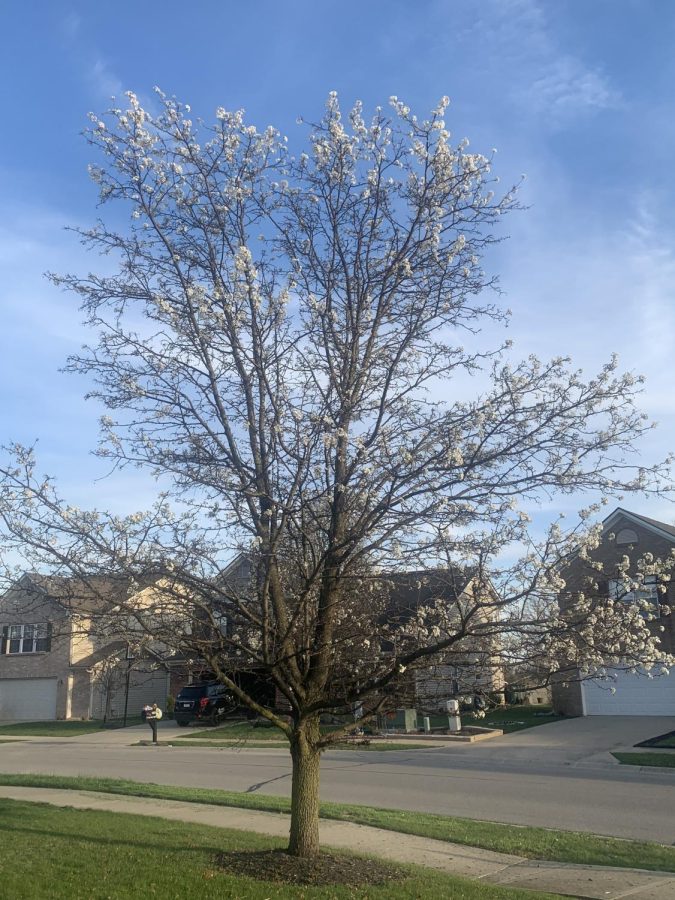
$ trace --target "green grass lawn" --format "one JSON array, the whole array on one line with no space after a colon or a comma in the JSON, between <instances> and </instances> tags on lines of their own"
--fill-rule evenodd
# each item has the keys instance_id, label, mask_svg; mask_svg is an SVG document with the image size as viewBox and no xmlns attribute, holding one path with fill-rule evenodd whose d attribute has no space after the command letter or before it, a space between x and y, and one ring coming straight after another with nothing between
<instances>
[{"instance_id":1,"label":"green grass lawn","mask_svg":"<svg viewBox=\"0 0 675 900\"><path fill-rule=\"evenodd\" d=\"M467 726L474 725L499 728L506 733L510 733L528 728L545 725L551 722L558 721L564 717L552 715L550 706L540 705L529 706L523 705L514 705L516 706L496 708L487 712L484 719L476 719L470 714L462 714L462 723Z\"/></svg>"},{"instance_id":2,"label":"green grass lawn","mask_svg":"<svg viewBox=\"0 0 675 900\"><path fill-rule=\"evenodd\" d=\"M641 753L623 752L613 752L612 754L621 764L637 766L649 766L675 768L675 753L667 752L658 752L650 751Z\"/></svg>"},{"instance_id":3,"label":"green grass lawn","mask_svg":"<svg viewBox=\"0 0 675 900\"><path fill-rule=\"evenodd\" d=\"M563 717L552 714L551 707L544 705L514 705L494 708L487 712L485 718L477 718L470 712L461 713L462 726L492 727L500 729L507 733L547 724L551 722L558 721ZM444 715L434 715L429 717L432 728L447 728L448 718ZM417 719L422 723L422 716Z\"/></svg>"},{"instance_id":4,"label":"green grass lawn","mask_svg":"<svg viewBox=\"0 0 675 900\"><path fill-rule=\"evenodd\" d=\"M250 833L118 813L53 808L47 805L0 800L0 833L2 837L2 896L20 900L98 900L149 897L171 898L253 900L264 898L305 898L309 900L349 898L377 898L433 900L448 898L455 900L542 900L553 895L490 886L412 866L400 866L400 879L381 885L369 885L362 888L337 885L323 888L285 885L224 874L218 867L217 854L230 851L240 852L280 848L284 842Z\"/></svg>"},{"instance_id":5,"label":"green grass lawn","mask_svg":"<svg viewBox=\"0 0 675 900\"><path fill-rule=\"evenodd\" d=\"M260 726L239 722L214 728L207 731L201 731L196 734L188 733L172 739L173 746L192 746L232 747L244 743L248 747L259 748L267 746L288 746L288 742L284 734L277 727ZM374 741L369 744L362 744L346 741L335 745L332 749L341 750L348 749L376 751L419 749L430 749L423 744L394 743L386 744ZM329 725L326 730L334 730Z\"/></svg>"},{"instance_id":6,"label":"green grass lawn","mask_svg":"<svg viewBox=\"0 0 675 900\"><path fill-rule=\"evenodd\" d=\"M254 726L250 723L244 722L237 722L232 724L227 724L201 731L196 736L185 728L185 735L180 735L176 740L197 740L201 742L222 741L242 741L251 739L257 741L274 741L289 744L282 730L272 726Z\"/></svg>"},{"instance_id":7,"label":"green grass lawn","mask_svg":"<svg viewBox=\"0 0 675 900\"><path fill-rule=\"evenodd\" d=\"M200 740L196 737L193 739L184 739L182 738L169 741L158 741L159 744L176 748L189 748L200 747L210 749L244 748L275 748L288 749L288 743L266 741L246 740L245 743L237 741ZM145 745L151 742L147 740L140 740L139 744Z\"/></svg>"},{"instance_id":8,"label":"green grass lawn","mask_svg":"<svg viewBox=\"0 0 675 900\"><path fill-rule=\"evenodd\" d=\"M666 748L675 748L675 732L669 732L669 733L658 736L639 743L634 746L642 747L657 748L661 749Z\"/></svg>"},{"instance_id":9,"label":"green grass lawn","mask_svg":"<svg viewBox=\"0 0 675 900\"><path fill-rule=\"evenodd\" d=\"M433 838L531 858L581 864L639 868L675 872L675 847L660 844L599 837L591 834L502 824L424 813L325 802L320 805L322 818L354 822L384 829ZM118 779L26 774L27 775L0 774L0 784L96 791L279 812L290 812L290 802L287 798L216 790L140 783Z\"/></svg>"},{"instance_id":10,"label":"green grass lawn","mask_svg":"<svg viewBox=\"0 0 675 900\"><path fill-rule=\"evenodd\" d=\"M64 721L29 722L0 726L0 738L8 735L25 736L70 737L88 734L104 730L122 728L122 720L112 720L104 724L102 720L70 720ZM127 727L142 724L142 719L138 715L127 719Z\"/></svg>"}]
</instances>

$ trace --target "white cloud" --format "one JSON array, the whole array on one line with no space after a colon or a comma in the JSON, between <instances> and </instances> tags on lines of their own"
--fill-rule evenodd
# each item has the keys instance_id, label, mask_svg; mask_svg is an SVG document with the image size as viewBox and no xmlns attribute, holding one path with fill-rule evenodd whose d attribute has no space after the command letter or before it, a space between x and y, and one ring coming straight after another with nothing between
<instances>
[{"instance_id":1,"label":"white cloud","mask_svg":"<svg viewBox=\"0 0 675 900\"><path fill-rule=\"evenodd\" d=\"M106 61L102 58L98 56L88 67L88 77L96 92L107 99L113 96L118 96L121 94L123 87L121 80L113 73Z\"/></svg>"},{"instance_id":2,"label":"white cloud","mask_svg":"<svg viewBox=\"0 0 675 900\"><path fill-rule=\"evenodd\" d=\"M497 90L503 93L518 110L519 116L534 117L553 128L558 128L581 116L620 105L621 97L599 65L584 59L562 46L548 20L550 9L536 0L492 0L482 6L483 15L477 19L473 17L461 33L467 46L481 46L481 51L475 62L478 69L482 67Z\"/></svg>"},{"instance_id":3,"label":"white cloud","mask_svg":"<svg viewBox=\"0 0 675 900\"><path fill-rule=\"evenodd\" d=\"M516 96L522 104L529 106L532 112L547 115L551 124L557 125L586 112L617 107L620 103L620 94L611 88L607 80L599 71L588 68L579 60L569 56L564 56L540 65L541 74L532 81L530 85L516 91Z\"/></svg>"},{"instance_id":4,"label":"white cloud","mask_svg":"<svg viewBox=\"0 0 675 900\"><path fill-rule=\"evenodd\" d=\"M121 93L123 85L105 58L96 48L95 44L86 33L86 20L71 9L60 22L60 31L68 47L69 56L79 70L84 81L86 89L98 98L108 99Z\"/></svg>"}]
</instances>

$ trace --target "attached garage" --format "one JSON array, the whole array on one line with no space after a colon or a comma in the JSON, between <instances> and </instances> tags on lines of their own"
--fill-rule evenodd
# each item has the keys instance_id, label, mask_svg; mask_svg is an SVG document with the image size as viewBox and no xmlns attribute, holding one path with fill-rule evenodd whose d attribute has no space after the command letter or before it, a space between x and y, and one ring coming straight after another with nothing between
<instances>
[{"instance_id":1,"label":"attached garage","mask_svg":"<svg viewBox=\"0 0 675 900\"><path fill-rule=\"evenodd\" d=\"M57 685L57 678L26 678L24 679L0 679L0 720L16 720L37 721L52 720L56 719Z\"/></svg>"},{"instance_id":2,"label":"attached garage","mask_svg":"<svg viewBox=\"0 0 675 900\"><path fill-rule=\"evenodd\" d=\"M143 706L156 703L165 711L169 687L169 673L163 669L157 669L146 671L133 669L130 674L128 696L127 698L125 673L121 670L118 677L109 685L96 684L93 693L90 714L92 718L103 718L104 714L111 718L122 718L126 701L128 716L138 716Z\"/></svg>"},{"instance_id":3,"label":"attached garage","mask_svg":"<svg viewBox=\"0 0 675 900\"><path fill-rule=\"evenodd\" d=\"M650 679L646 673L634 674L617 669L607 670L614 678L608 681L585 681L581 683L582 700L584 715L590 716L611 715L640 716L675 716L675 676L659 674Z\"/></svg>"}]
</instances>

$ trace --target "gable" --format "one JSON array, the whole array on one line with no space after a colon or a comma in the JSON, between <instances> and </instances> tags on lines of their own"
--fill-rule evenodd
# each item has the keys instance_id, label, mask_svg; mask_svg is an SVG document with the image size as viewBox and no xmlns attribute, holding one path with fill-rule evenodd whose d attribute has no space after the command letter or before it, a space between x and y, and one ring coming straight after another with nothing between
<instances>
[{"instance_id":1,"label":"gable","mask_svg":"<svg viewBox=\"0 0 675 900\"><path fill-rule=\"evenodd\" d=\"M648 552L658 559L669 559L675 547L675 535L668 532L673 527L617 507L605 520L599 546L588 553L588 559L583 559L577 555L570 558L562 571L567 586L558 599L564 609L576 592L606 595L612 588L613 582L619 577L619 566L626 556L629 561L629 574L637 574L638 562ZM667 594L668 601L672 602L670 585ZM596 568L594 564L600 564L602 568Z\"/></svg>"},{"instance_id":2,"label":"gable","mask_svg":"<svg viewBox=\"0 0 675 900\"><path fill-rule=\"evenodd\" d=\"M36 587L29 576L22 576L19 580L9 587L0 599L0 617L4 624L15 623L33 622L39 619L63 619L67 615L62 605L55 599Z\"/></svg>"},{"instance_id":3,"label":"gable","mask_svg":"<svg viewBox=\"0 0 675 900\"><path fill-rule=\"evenodd\" d=\"M623 532L632 532L636 534L639 542L647 545L656 541L660 543L668 544L675 548L675 526L670 525L629 511L622 508L616 508L603 522L603 536L612 533L617 537Z\"/></svg>"}]
</instances>

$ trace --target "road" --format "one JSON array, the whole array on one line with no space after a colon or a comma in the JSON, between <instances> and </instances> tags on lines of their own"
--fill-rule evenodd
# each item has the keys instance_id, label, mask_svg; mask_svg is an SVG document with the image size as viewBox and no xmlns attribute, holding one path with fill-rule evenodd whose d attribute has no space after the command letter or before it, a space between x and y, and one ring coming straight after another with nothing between
<instances>
[{"instance_id":1,"label":"road","mask_svg":"<svg viewBox=\"0 0 675 900\"><path fill-rule=\"evenodd\" d=\"M488 750L458 746L400 752L332 751L324 756L322 764L322 798L329 800L413 810L420 810L523 825L536 825L673 844L675 840L675 772L643 771L629 767L530 758L498 752L496 744ZM88 742L84 739L57 742L46 740L0 744L0 772L30 772L110 776L159 783L215 788L289 796L290 790L290 758L282 749L216 749L131 746L125 743Z\"/></svg>"}]
</instances>

